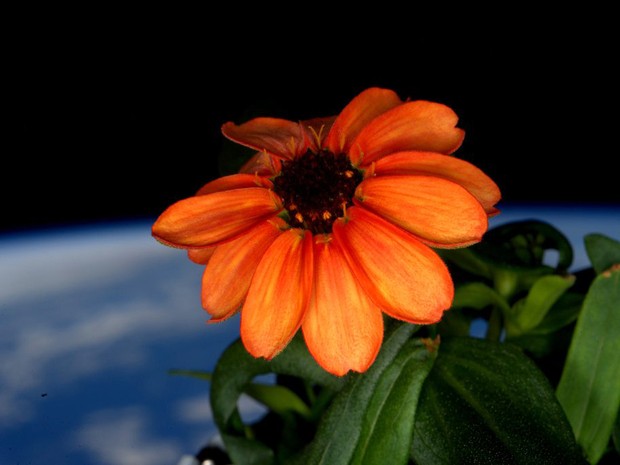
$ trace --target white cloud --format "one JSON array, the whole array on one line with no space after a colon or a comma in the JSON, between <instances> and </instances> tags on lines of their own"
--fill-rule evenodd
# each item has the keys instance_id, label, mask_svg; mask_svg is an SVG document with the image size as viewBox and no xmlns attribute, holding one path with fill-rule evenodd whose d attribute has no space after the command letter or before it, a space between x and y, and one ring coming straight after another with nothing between
<instances>
[{"instance_id":1,"label":"white cloud","mask_svg":"<svg viewBox=\"0 0 620 465\"><path fill-rule=\"evenodd\" d=\"M156 436L149 430L150 418L146 412L138 408L127 408L96 412L89 416L81 428L72 435L70 447L84 452L96 458L97 463L104 465L168 465L176 463L185 452L177 442Z\"/></svg>"},{"instance_id":2,"label":"white cloud","mask_svg":"<svg viewBox=\"0 0 620 465\"><path fill-rule=\"evenodd\" d=\"M213 415L208 394L184 399L178 403L175 409L176 411L176 416L182 421L188 423L196 423L209 422L213 421Z\"/></svg>"},{"instance_id":3,"label":"white cloud","mask_svg":"<svg viewBox=\"0 0 620 465\"><path fill-rule=\"evenodd\" d=\"M90 232L82 236L69 233L48 239L2 241L0 246L0 357L4 361L0 366L0 429L16 426L30 420L41 390L57 389L106 370L138 366L151 355L151 344L206 332L206 314L199 307L200 268L188 261L183 251L173 250L173 256L160 250L172 251L158 244L140 226L126 230L96 234Z\"/></svg>"},{"instance_id":4,"label":"white cloud","mask_svg":"<svg viewBox=\"0 0 620 465\"><path fill-rule=\"evenodd\" d=\"M182 251L169 248L158 243L151 237L148 223L114 228L85 228L74 230L62 230L51 233L41 233L30 236L17 236L3 239L0 243L0 255L2 259L0 266L0 306L25 298L34 299L73 289L78 289L112 279L117 279L130 275L147 261L156 261L178 255L184 255Z\"/></svg>"},{"instance_id":5,"label":"white cloud","mask_svg":"<svg viewBox=\"0 0 620 465\"><path fill-rule=\"evenodd\" d=\"M243 393L238 400L238 407L240 414L242 418L245 423L250 423L257 420L265 414L267 410L266 407Z\"/></svg>"},{"instance_id":6,"label":"white cloud","mask_svg":"<svg viewBox=\"0 0 620 465\"><path fill-rule=\"evenodd\" d=\"M182 421L188 423L209 423L213 421L213 414L208 395L183 399L176 407L176 416ZM267 412L266 407L256 401L243 393L238 400L237 406L243 420L248 423L256 420Z\"/></svg>"},{"instance_id":7,"label":"white cloud","mask_svg":"<svg viewBox=\"0 0 620 465\"><path fill-rule=\"evenodd\" d=\"M53 323L53 316L45 318L29 327L18 328L11 336L7 349L0 349L3 362L0 366L0 384L2 388L0 398L0 429L29 419L28 398L32 404L38 400L33 393L42 386L60 387L109 370L138 366L149 358L149 344L207 331L200 317L188 313L181 318L173 307L184 300L176 296L173 304L167 300L156 306L151 300L122 303L116 306L104 306L89 314L61 326Z\"/></svg>"}]
</instances>

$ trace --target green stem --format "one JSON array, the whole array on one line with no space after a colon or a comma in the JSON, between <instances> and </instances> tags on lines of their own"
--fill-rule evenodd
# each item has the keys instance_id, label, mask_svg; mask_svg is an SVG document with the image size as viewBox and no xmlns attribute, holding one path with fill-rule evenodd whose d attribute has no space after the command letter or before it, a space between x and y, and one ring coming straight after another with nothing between
<instances>
[{"instance_id":1,"label":"green stem","mask_svg":"<svg viewBox=\"0 0 620 465\"><path fill-rule=\"evenodd\" d=\"M487 331L486 335L486 339L492 341L499 342L501 336L502 324L502 317L501 312L498 308L494 306L489 319Z\"/></svg>"}]
</instances>

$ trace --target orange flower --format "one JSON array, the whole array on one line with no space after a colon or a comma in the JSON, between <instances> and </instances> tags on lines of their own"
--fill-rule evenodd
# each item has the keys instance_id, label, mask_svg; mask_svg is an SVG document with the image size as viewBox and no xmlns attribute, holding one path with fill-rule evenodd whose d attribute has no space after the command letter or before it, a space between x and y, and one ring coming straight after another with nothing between
<instances>
[{"instance_id":1,"label":"orange flower","mask_svg":"<svg viewBox=\"0 0 620 465\"><path fill-rule=\"evenodd\" d=\"M195 196L173 204L158 218L153 227L153 237L168 245L189 249L189 258L205 265L201 302L213 321L225 320L241 308L241 338L247 350L255 357L274 358L301 327L308 349L323 368L338 376L351 370L363 372L372 364L383 340L383 314L415 324L430 324L438 321L451 305L454 289L448 269L432 248L456 248L479 242L488 228L488 216L498 213L494 206L501 197L496 184L473 164L450 156L463 142L464 131L456 127L458 117L449 107L426 101L402 101L393 91L371 87L354 98L337 117L317 119L299 123L273 118L257 118L240 125L225 123L222 128L225 137L259 151L238 174L223 177L205 185Z\"/></svg>"}]
</instances>

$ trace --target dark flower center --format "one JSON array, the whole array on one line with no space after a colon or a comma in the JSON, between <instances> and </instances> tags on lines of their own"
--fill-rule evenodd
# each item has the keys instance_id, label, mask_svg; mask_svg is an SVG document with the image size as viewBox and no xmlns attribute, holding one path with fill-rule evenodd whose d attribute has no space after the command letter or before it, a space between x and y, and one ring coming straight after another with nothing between
<instances>
[{"instance_id":1,"label":"dark flower center","mask_svg":"<svg viewBox=\"0 0 620 465\"><path fill-rule=\"evenodd\" d=\"M274 191L282 199L289 216L289 224L294 227L299 227L309 230L314 234L327 233L331 232L333 222L339 217L343 216L345 208L352 205L352 199L356 188L363 178L362 173L351 165L349 158L344 154L334 154L328 151L322 150L317 153L309 151L305 154L291 161L283 162L281 172L273 181Z\"/></svg>"}]
</instances>

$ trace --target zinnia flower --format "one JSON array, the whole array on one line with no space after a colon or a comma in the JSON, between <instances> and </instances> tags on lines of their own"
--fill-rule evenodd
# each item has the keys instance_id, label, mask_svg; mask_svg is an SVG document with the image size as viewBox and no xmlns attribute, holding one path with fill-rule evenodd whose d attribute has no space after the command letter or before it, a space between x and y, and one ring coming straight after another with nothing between
<instances>
[{"instance_id":1,"label":"zinnia flower","mask_svg":"<svg viewBox=\"0 0 620 465\"><path fill-rule=\"evenodd\" d=\"M237 174L223 177L206 184L195 196L177 202L164 211L153 226L153 236L165 244L188 249L191 260L206 265L202 283L202 303L214 323L226 319L241 309L241 338L250 355L270 359L279 354L301 327L309 351L324 369L339 376L351 370L363 372L373 363L383 340L383 314L415 324L436 324L452 303L454 288L448 268L432 248L461 248L480 241L488 226L488 216L498 213L494 207L501 195L495 183L474 165L449 155L461 145L465 131L456 127L457 115L445 105L426 101L402 101L392 90L369 88L354 98L337 117L297 122L273 118L257 118L240 125L225 123L221 129L226 138L259 151Z\"/></svg>"}]
</instances>

